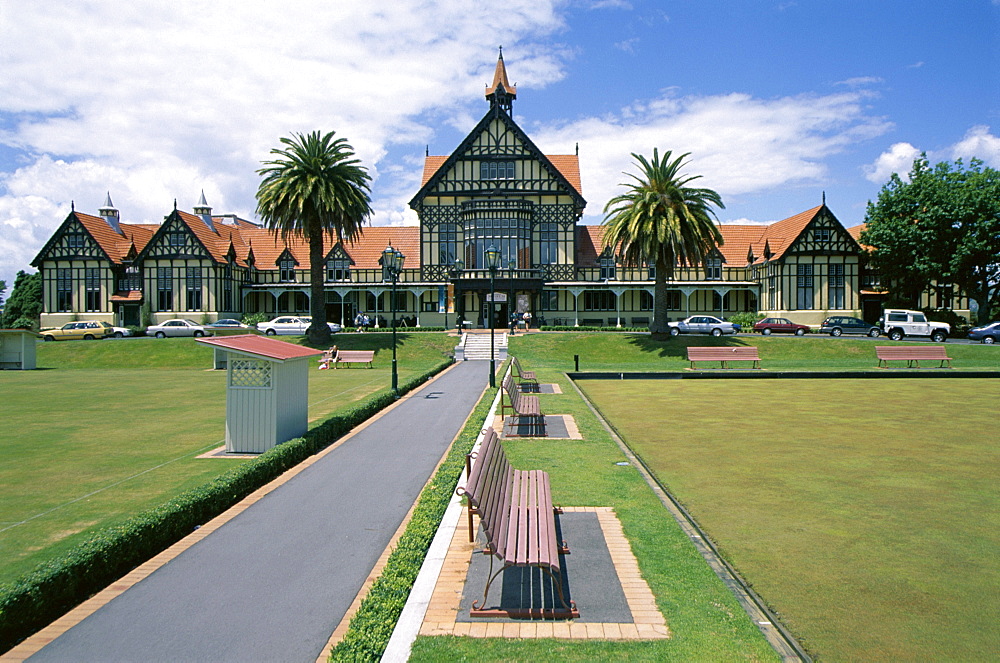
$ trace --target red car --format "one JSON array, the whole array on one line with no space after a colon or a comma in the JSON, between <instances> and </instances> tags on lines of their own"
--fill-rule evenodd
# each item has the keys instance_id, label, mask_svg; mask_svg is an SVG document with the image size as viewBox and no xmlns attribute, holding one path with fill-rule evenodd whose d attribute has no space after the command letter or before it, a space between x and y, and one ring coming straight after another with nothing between
<instances>
[{"instance_id":1,"label":"red car","mask_svg":"<svg viewBox=\"0 0 1000 663\"><path fill-rule=\"evenodd\" d=\"M793 333L798 336L804 335L810 331L810 327L805 325L794 323L787 319L783 318L767 318L754 324L753 331L765 335L769 335L772 333Z\"/></svg>"}]
</instances>

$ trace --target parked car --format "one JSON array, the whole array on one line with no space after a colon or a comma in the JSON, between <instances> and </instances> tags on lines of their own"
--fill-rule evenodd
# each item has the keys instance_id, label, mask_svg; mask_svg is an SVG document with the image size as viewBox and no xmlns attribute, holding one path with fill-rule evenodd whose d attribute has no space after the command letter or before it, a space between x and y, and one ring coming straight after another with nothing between
<instances>
[{"instance_id":1,"label":"parked car","mask_svg":"<svg viewBox=\"0 0 1000 663\"><path fill-rule=\"evenodd\" d=\"M113 326L111 335L116 338L120 338L132 336L131 330L125 327L117 327Z\"/></svg>"},{"instance_id":2,"label":"parked car","mask_svg":"<svg viewBox=\"0 0 1000 663\"><path fill-rule=\"evenodd\" d=\"M982 343L987 344L993 344L1000 340L1000 321L995 321L987 325L973 328L968 333L969 340L978 340Z\"/></svg>"},{"instance_id":3,"label":"parked car","mask_svg":"<svg viewBox=\"0 0 1000 663\"><path fill-rule=\"evenodd\" d=\"M832 336L836 337L846 334L864 334L876 339L880 334L879 326L870 324L859 318L844 316L832 316L825 319L822 324L820 330L821 333L828 333Z\"/></svg>"},{"instance_id":4,"label":"parked car","mask_svg":"<svg viewBox=\"0 0 1000 663\"><path fill-rule=\"evenodd\" d=\"M263 332L267 335L301 335L305 334L312 321L311 316L281 316L270 321L257 324L257 329ZM326 322L332 334L342 331L339 324Z\"/></svg>"},{"instance_id":5,"label":"parked car","mask_svg":"<svg viewBox=\"0 0 1000 663\"><path fill-rule=\"evenodd\" d=\"M713 316L698 315L689 317L681 321L675 322L668 322L669 334L675 336L682 334L710 334L714 336L720 336L724 334L737 334L741 329L740 325L719 319Z\"/></svg>"},{"instance_id":6,"label":"parked car","mask_svg":"<svg viewBox=\"0 0 1000 663\"><path fill-rule=\"evenodd\" d=\"M67 340L81 339L88 340L102 339L113 335L113 327L107 323L99 321L79 321L65 324L59 329L44 330L40 333L44 341Z\"/></svg>"},{"instance_id":7,"label":"parked car","mask_svg":"<svg viewBox=\"0 0 1000 663\"><path fill-rule=\"evenodd\" d=\"M146 331L147 335L152 335L157 338L190 336L197 337L210 336L213 334L211 330L207 330L204 326L187 319L173 319L164 322L158 325L149 326Z\"/></svg>"},{"instance_id":8,"label":"parked car","mask_svg":"<svg viewBox=\"0 0 1000 663\"><path fill-rule=\"evenodd\" d=\"M940 322L929 321L924 313L920 311L893 309L885 309L880 320L880 326L883 332L892 340L897 341L901 340L906 336L928 336L935 342L945 342L951 329L949 324Z\"/></svg>"},{"instance_id":9,"label":"parked car","mask_svg":"<svg viewBox=\"0 0 1000 663\"><path fill-rule=\"evenodd\" d=\"M765 335L769 335L773 333L794 333L795 335L802 336L810 331L810 326L795 323L785 318L766 318L754 324L753 331Z\"/></svg>"}]
</instances>

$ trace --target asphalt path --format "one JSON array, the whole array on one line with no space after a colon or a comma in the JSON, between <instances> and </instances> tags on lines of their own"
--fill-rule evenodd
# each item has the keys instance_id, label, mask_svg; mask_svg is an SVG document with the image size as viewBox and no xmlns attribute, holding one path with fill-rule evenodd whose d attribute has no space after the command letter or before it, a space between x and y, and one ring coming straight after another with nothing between
<instances>
[{"instance_id":1,"label":"asphalt path","mask_svg":"<svg viewBox=\"0 0 1000 663\"><path fill-rule=\"evenodd\" d=\"M30 661L213 661L315 661L477 401L489 377L485 362L468 361L455 366L381 416L330 453L36 653Z\"/></svg>"}]
</instances>

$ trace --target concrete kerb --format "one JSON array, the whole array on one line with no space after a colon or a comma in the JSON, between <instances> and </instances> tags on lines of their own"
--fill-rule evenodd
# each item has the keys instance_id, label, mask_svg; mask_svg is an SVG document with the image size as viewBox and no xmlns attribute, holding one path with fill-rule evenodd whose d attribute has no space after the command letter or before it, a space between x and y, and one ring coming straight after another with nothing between
<instances>
[{"instance_id":1,"label":"concrete kerb","mask_svg":"<svg viewBox=\"0 0 1000 663\"><path fill-rule=\"evenodd\" d=\"M391 637L384 652L381 660L392 663L405 663L409 658L413 643L419 632L448 552L450 543L459 524L463 511L462 498L454 492L433 540ZM500 394L499 389L485 421L492 422L500 402ZM477 451L484 437L481 431L472 450ZM463 485L467 479L467 469L462 472L458 485Z\"/></svg>"}]
</instances>

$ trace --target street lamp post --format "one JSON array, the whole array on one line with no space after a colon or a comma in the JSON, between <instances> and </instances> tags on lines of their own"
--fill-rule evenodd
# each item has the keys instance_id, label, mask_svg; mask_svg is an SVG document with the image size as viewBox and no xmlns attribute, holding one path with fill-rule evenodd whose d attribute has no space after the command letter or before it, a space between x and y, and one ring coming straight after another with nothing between
<instances>
[{"instance_id":1,"label":"street lamp post","mask_svg":"<svg viewBox=\"0 0 1000 663\"><path fill-rule=\"evenodd\" d=\"M461 299L459 279L464 269L464 261L457 259L449 269L449 275L454 281L454 300L455 316L457 333L461 338L462 330L462 320L464 312ZM447 330L447 310L446 308L445 327Z\"/></svg>"},{"instance_id":2,"label":"street lamp post","mask_svg":"<svg viewBox=\"0 0 1000 663\"><path fill-rule=\"evenodd\" d=\"M392 333L391 387L394 395L398 397L398 373L397 369L396 304L396 286L403 267L405 256L398 250L389 245L382 253L383 280L388 278L392 283L391 291Z\"/></svg>"},{"instance_id":3,"label":"street lamp post","mask_svg":"<svg viewBox=\"0 0 1000 663\"><path fill-rule=\"evenodd\" d=\"M512 332L516 330L517 321L514 317L516 310L514 299L514 273L517 263L513 258L508 261L507 266L510 271L510 275L508 297L508 303L507 307L509 322L511 325Z\"/></svg>"},{"instance_id":4,"label":"street lamp post","mask_svg":"<svg viewBox=\"0 0 1000 663\"><path fill-rule=\"evenodd\" d=\"M485 252L485 258L490 274L489 320L491 344L490 363L490 371L489 382L491 388L495 388L496 384L495 375L495 347L494 338L495 278L496 272L500 264L501 252L495 246L491 245Z\"/></svg>"}]
</instances>

